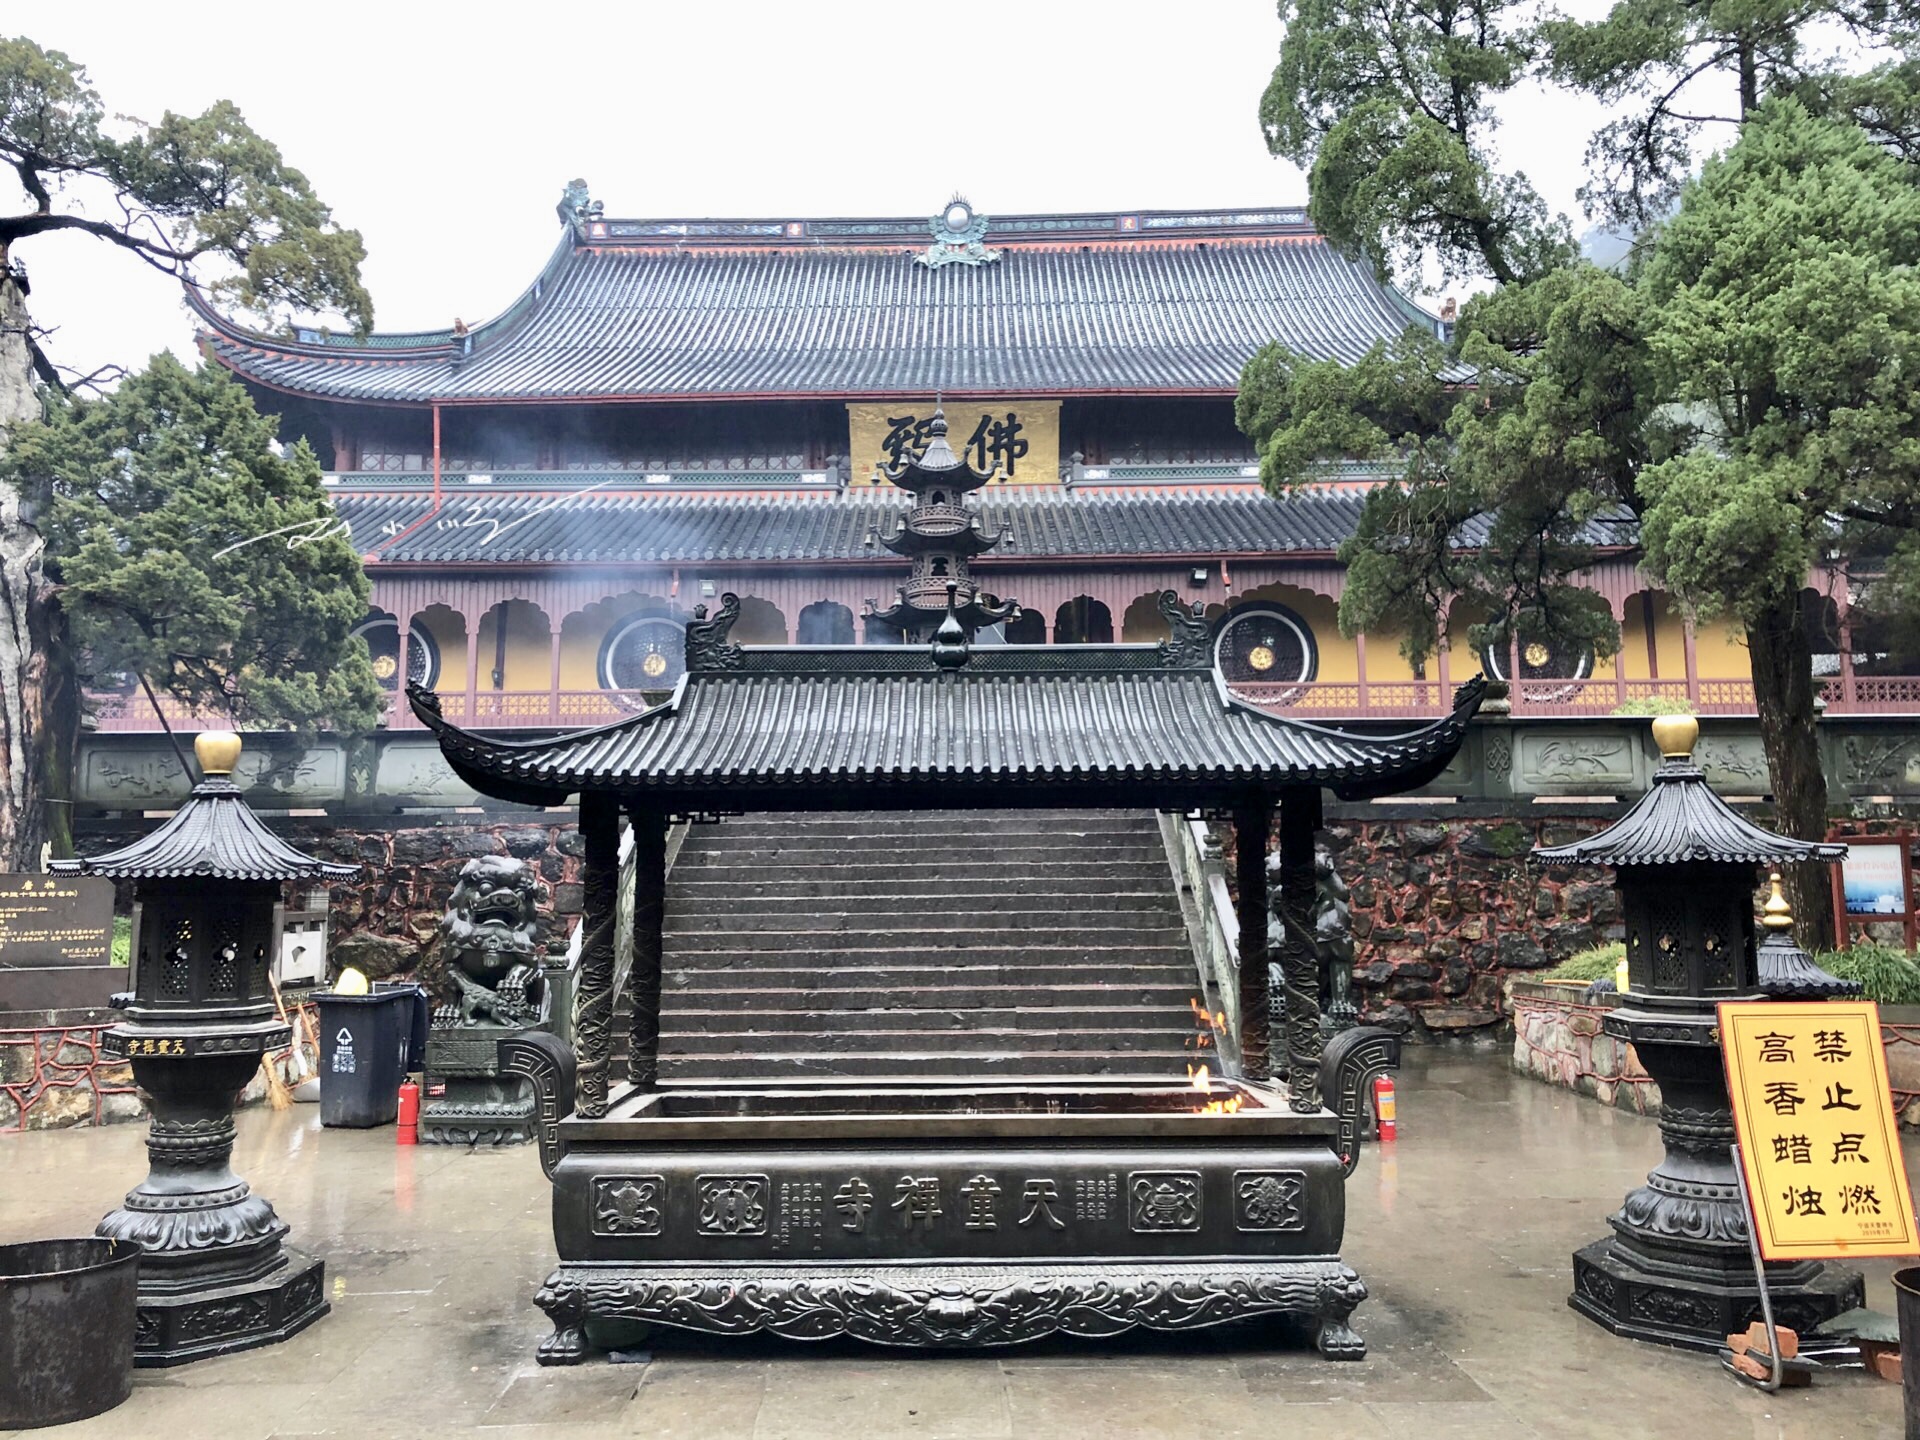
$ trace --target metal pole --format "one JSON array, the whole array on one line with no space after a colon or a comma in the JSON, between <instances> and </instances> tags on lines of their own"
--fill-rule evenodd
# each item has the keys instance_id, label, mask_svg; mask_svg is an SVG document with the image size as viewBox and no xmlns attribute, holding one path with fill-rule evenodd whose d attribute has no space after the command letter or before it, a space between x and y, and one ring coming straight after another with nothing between
<instances>
[{"instance_id":1,"label":"metal pole","mask_svg":"<svg viewBox=\"0 0 1920 1440\"><path fill-rule=\"evenodd\" d=\"M1781 1388L1784 1370L1762 1256L1758 1240L1756 1219L1748 1188L1740 1146L1736 1143L1730 1147L1742 1205L1748 1223L1750 1251L1754 1264L1763 1322L1766 1328L1770 1355L1771 1377L1762 1387L1769 1392L1776 1392Z\"/></svg>"}]
</instances>

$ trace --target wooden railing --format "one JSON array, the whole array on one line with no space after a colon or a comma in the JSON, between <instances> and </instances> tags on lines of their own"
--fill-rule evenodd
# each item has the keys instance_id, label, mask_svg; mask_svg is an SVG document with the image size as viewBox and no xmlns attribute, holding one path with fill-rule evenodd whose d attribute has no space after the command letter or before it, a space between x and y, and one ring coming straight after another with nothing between
<instances>
[{"instance_id":1,"label":"wooden railing","mask_svg":"<svg viewBox=\"0 0 1920 1440\"><path fill-rule=\"evenodd\" d=\"M1686 709L1701 715L1752 716L1755 712L1751 681L1736 679L1596 679L1524 680L1512 687L1511 704L1515 716L1597 718L1661 708ZM1452 697L1437 681L1370 680L1231 685L1235 697L1271 712L1322 722L1356 719L1426 719L1446 714ZM474 729L576 729L611 723L640 712L657 692L594 690L452 692L441 695L442 713L451 723ZM1920 715L1920 676L1851 676L1820 681L1827 712L1836 715ZM99 731L145 733L162 729L145 695L137 692L92 697ZM160 703L170 725L186 734L226 725L224 717L196 715L177 702L163 696ZM396 697L384 724L395 731L423 729L402 697Z\"/></svg>"}]
</instances>

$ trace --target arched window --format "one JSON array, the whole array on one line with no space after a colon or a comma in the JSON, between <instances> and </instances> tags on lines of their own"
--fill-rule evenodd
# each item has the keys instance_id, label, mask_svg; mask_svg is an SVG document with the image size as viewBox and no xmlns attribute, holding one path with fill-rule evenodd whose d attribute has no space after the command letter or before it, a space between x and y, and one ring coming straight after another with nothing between
<instances>
[{"instance_id":1,"label":"arched window","mask_svg":"<svg viewBox=\"0 0 1920 1440\"><path fill-rule=\"evenodd\" d=\"M1271 602L1256 602L1228 612L1217 627L1214 648L1215 662L1229 683L1264 684L1296 684L1312 681L1317 673L1317 648L1310 626L1292 610Z\"/></svg>"},{"instance_id":2,"label":"arched window","mask_svg":"<svg viewBox=\"0 0 1920 1440\"><path fill-rule=\"evenodd\" d=\"M846 605L824 600L805 606L798 615L796 641L803 645L850 645L854 643L854 619L852 611Z\"/></svg>"},{"instance_id":3,"label":"arched window","mask_svg":"<svg viewBox=\"0 0 1920 1440\"><path fill-rule=\"evenodd\" d=\"M1069 600L1057 609L1055 624L1055 644L1110 644L1113 640L1113 625L1110 609L1101 601L1082 595Z\"/></svg>"}]
</instances>

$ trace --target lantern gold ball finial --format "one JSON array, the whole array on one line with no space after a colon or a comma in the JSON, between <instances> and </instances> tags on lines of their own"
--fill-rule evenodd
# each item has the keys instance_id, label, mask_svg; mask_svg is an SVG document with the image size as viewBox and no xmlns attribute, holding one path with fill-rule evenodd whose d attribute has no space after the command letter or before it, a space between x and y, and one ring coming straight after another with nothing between
<instances>
[{"instance_id":1,"label":"lantern gold ball finial","mask_svg":"<svg viewBox=\"0 0 1920 1440\"><path fill-rule=\"evenodd\" d=\"M1699 722L1693 715L1668 715L1655 718L1652 723L1653 738L1663 757L1670 759L1686 759L1691 757L1699 734Z\"/></svg>"},{"instance_id":2,"label":"lantern gold ball finial","mask_svg":"<svg viewBox=\"0 0 1920 1440\"><path fill-rule=\"evenodd\" d=\"M242 739L233 731L206 731L195 737L194 746L196 760L204 777L229 776L234 772L242 752Z\"/></svg>"},{"instance_id":3,"label":"lantern gold ball finial","mask_svg":"<svg viewBox=\"0 0 1920 1440\"><path fill-rule=\"evenodd\" d=\"M1770 931L1785 931L1793 925L1790 905L1783 895L1781 874L1777 871L1771 873L1771 894L1763 907L1762 925Z\"/></svg>"}]
</instances>

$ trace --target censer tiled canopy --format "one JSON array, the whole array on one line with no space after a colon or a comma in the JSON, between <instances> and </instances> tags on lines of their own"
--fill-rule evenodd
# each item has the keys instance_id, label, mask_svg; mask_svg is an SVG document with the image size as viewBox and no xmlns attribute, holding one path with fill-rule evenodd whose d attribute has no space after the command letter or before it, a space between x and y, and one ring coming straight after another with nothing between
<instances>
[{"instance_id":1,"label":"censer tiled canopy","mask_svg":"<svg viewBox=\"0 0 1920 1440\"><path fill-rule=\"evenodd\" d=\"M969 794L997 805L1018 805L1024 792L1086 805L1202 804L1210 793L1322 785L1347 800L1416 788L1442 771L1458 750L1487 686L1479 679L1461 688L1450 716L1398 735L1367 734L1277 717L1235 700L1212 668L1168 663L1162 646L977 647L957 669L944 669L925 647L773 647L736 650L725 670L690 669L668 700L625 721L544 739L511 742L471 733L445 721L431 692L409 690L416 713L435 731L454 771L481 793L531 803L553 803L577 791L610 791L680 808L829 808L837 803L886 807L937 784L947 804L964 803Z\"/></svg>"},{"instance_id":2,"label":"censer tiled canopy","mask_svg":"<svg viewBox=\"0 0 1920 1440\"><path fill-rule=\"evenodd\" d=\"M1733 810L1708 784L1704 773L1690 758L1699 723L1687 715L1657 718L1653 732L1664 758L1647 793L1615 824L1595 834L1563 846L1539 848L1531 853L1533 863L1544 865L1599 864L1620 867L1705 862L1766 865L1837 860L1846 854L1846 845L1793 839L1758 827Z\"/></svg>"},{"instance_id":3,"label":"censer tiled canopy","mask_svg":"<svg viewBox=\"0 0 1920 1440\"><path fill-rule=\"evenodd\" d=\"M333 864L301 852L272 833L247 803L227 770L208 770L184 806L158 828L121 848L91 856L49 862L53 873L91 875L117 880L211 879L254 882L351 877L359 873L359 866ZM230 748L236 757L240 748L236 739ZM203 736L200 748L215 737Z\"/></svg>"}]
</instances>

